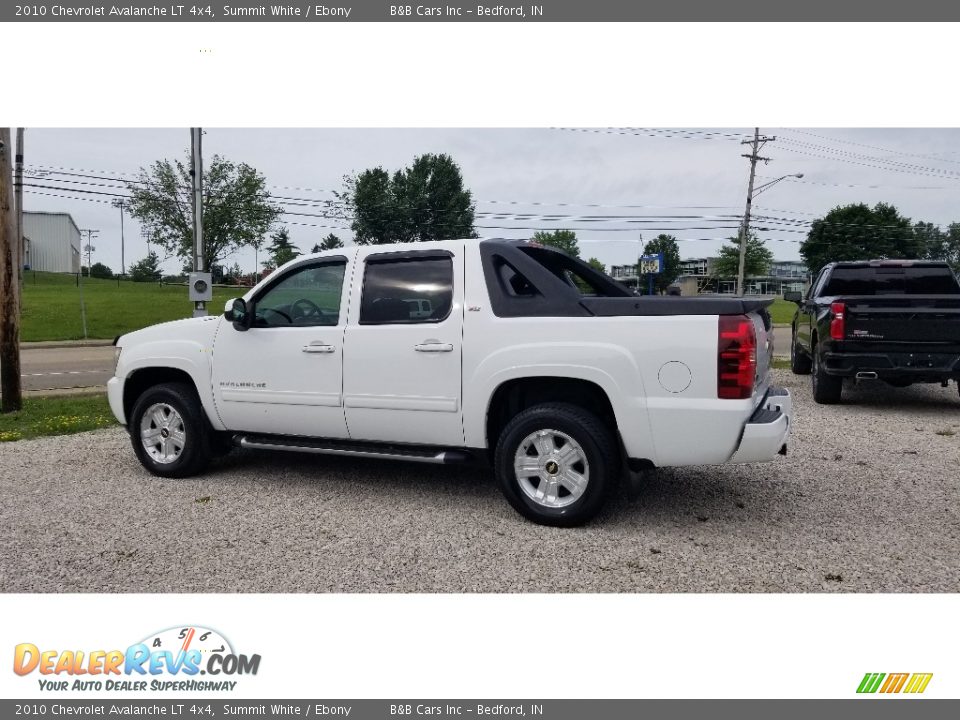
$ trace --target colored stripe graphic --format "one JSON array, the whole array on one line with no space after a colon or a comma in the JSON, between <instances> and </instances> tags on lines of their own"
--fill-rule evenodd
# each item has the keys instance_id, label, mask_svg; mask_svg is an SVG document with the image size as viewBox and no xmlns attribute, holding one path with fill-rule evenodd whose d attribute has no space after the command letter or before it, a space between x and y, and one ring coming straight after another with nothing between
<instances>
[{"instance_id":1,"label":"colored stripe graphic","mask_svg":"<svg viewBox=\"0 0 960 720\"><path fill-rule=\"evenodd\" d=\"M885 673L871 673L867 672L856 691L858 693L875 693L879 687L881 682L885 678Z\"/></svg>"},{"instance_id":2,"label":"colored stripe graphic","mask_svg":"<svg viewBox=\"0 0 960 720\"><path fill-rule=\"evenodd\" d=\"M932 678L933 673L892 673L888 675L883 673L871 673L867 672L864 676L856 691L860 694L870 694L874 693L889 694L905 693L916 694L923 693Z\"/></svg>"},{"instance_id":3,"label":"colored stripe graphic","mask_svg":"<svg viewBox=\"0 0 960 720\"><path fill-rule=\"evenodd\" d=\"M881 693L899 693L906 682L910 674L908 673L890 673L880 690Z\"/></svg>"},{"instance_id":4,"label":"colored stripe graphic","mask_svg":"<svg viewBox=\"0 0 960 720\"><path fill-rule=\"evenodd\" d=\"M932 678L933 674L931 673L914 673L904 692L907 693L923 693Z\"/></svg>"}]
</instances>

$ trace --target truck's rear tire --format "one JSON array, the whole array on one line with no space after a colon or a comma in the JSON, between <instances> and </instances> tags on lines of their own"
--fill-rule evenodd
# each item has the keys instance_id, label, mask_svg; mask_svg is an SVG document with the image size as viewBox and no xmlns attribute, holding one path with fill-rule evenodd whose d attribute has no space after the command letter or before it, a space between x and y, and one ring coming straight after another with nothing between
<instances>
[{"instance_id":1,"label":"truck's rear tire","mask_svg":"<svg viewBox=\"0 0 960 720\"><path fill-rule=\"evenodd\" d=\"M597 514L616 486L620 468L620 455L614 433L594 414L578 406L565 403L546 403L529 408L517 415L502 431L497 443L494 464L497 478L503 493L512 506L525 517L539 524L566 527L583 524Z\"/></svg>"},{"instance_id":2,"label":"truck's rear tire","mask_svg":"<svg viewBox=\"0 0 960 720\"><path fill-rule=\"evenodd\" d=\"M808 355L797 346L797 342L796 329L792 333L790 359L792 372L797 375L806 375L811 373L812 363L810 356Z\"/></svg>"},{"instance_id":3,"label":"truck's rear tire","mask_svg":"<svg viewBox=\"0 0 960 720\"><path fill-rule=\"evenodd\" d=\"M813 345L812 374L812 392L814 400L819 404L836 404L841 401L842 391L842 377L828 375L823 366L818 348Z\"/></svg>"},{"instance_id":4,"label":"truck's rear tire","mask_svg":"<svg viewBox=\"0 0 960 720\"><path fill-rule=\"evenodd\" d=\"M194 475L202 471L210 461L210 430L199 399L194 388L188 384L175 382L158 385L148 389L136 400L130 418L129 430L134 451L143 466L157 476L179 478Z\"/></svg>"}]
</instances>

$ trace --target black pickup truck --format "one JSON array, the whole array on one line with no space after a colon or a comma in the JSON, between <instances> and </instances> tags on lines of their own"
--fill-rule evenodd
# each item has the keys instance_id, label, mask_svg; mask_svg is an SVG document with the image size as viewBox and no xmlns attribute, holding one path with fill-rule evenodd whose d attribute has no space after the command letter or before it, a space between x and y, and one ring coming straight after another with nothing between
<instances>
[{"instance_id":1,"label":"black pickup truck","mask_svg":"<svg viewBox=\"0 0 960 720\"><path fill-rule=\"evenodd\" d=\"M960 284L950 266L941 262L901 260L876 260L830 263L821 270L805 296L798 293L785 293L784 298L799 305L792 324L791 367L795 374L811 374L814 400L822 405L840 402L844 377L859 380L882 380L899 388L921 382L947 384L949 380L960 380Z\"/></svg>"}]
</instances>

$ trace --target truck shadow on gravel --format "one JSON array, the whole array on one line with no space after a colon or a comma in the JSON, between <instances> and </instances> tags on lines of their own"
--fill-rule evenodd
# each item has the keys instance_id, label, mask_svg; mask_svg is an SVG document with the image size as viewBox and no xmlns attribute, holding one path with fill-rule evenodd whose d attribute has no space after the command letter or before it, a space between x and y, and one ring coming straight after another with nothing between
<instances>
[{"instance_id":1,"label":"truck shadow on gravel","mask_svg":"<svg viewBox=\"0 0 960 720\"><path fill-rule=\"evenodd\" d=\"M328 483L330 487L343 485L388 493L421 492L433 490L439 495L500 496L491 473L482 468L342 457L307 453L246 450L235 450L229 455L213 464L207 472L208 476L220 475L225 481L240 473L244 476L258 475L266 482L276 482L285 484L312 485L319 482Z\"/></svg>"},{"instance_id":2,"label":"truck shadow on gravel","mask_svg":"<svg viewBox=\"0 0 960 720\"><path fill-rule=\"evenodd\" d=\"M825 410L831 409L835 412L846 413L855 413L861 410L903 410L925 415L939 415L945 412L960 415L960 395L955 384L951 383L946 389L934 384L923 384L900 388L894 387L882 381L844 382L842 400L840 404L831 406L817 406Z\"/></svg>"},{"instance_id":3,"label":"truck shadow on gravel","mask_svg":"<svg viewBox=\"0 0 960 720\"><path fill-rule=\"evenodd\" d=\"M390 503L421 503L425 514L442 505L445 512L462 513L466 523L481 513L508 519L523 527L537 527L514 513L501 494L490 468L463 466L443 466L292 453L245 450L235 452L211 466L207 476L226 482L254 480L276 485L277 491L322 491L363 496ZM642 525L647 531L660 525L697 527L735 525L788 516L800 496L781 481L790 468L774 464L760 466L667 468L648 473L624 475L614 496L610 498L602 513L586 527L615 531Z\"/></svg>"},{"instance_id":4,"label":"truck shadow on gravel","mask_svg":"<svg viewBox=\"0 0 960 720\"><path fill-rule=\"evenodd\" d=\"M664 525L672 527L687 526L693 529L708 526L714 528L728 526L732 529L741 525L767 520L781 520L790 515L800 496L791 485L782 482L791 473L787 466L762 465L722 468L717 466L666 468L640 474L631 474L629 480L622 478L620 490L606 507L598 521L612 525L642 523L648 528Z\"/></svg>"}]
</instances>

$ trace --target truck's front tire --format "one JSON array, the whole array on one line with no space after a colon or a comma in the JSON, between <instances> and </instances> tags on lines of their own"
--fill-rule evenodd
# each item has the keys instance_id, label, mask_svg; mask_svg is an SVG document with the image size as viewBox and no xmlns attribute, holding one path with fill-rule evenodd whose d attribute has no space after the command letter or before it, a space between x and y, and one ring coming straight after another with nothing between
<instances>
[{"instance_id":1,"label":"truck's front tire","mask_svg":"<svg viewBox=\"0 0 960 720\"><path fill-rule=\"evenodd\" d=\"M836 404L841 401L842 391L842 378L825 373L818 346L813 346L812 385L812 392L814 400L819 404Z\"/></svg>"},{"instance_id":2,"label":"truck's front tire","mask_svg":"<svg viewBox=\"0 0 960 720\"><path fill-rule=\"evenodd\" d=\"M153 474L164 477L182 478L197 474L205 468L210 458L210 431L199 400L193 387L185 383L167 383L152 387L143 392L134 404L130 419L129 430L134 451L143 466Z\"/></svg>"},{"instance_id":3,"label":"truck's front tire","mask_svg":"<svg viewBox=\"0 0 960 720\"><path fill-rule=\"evenodd\" d=\"M512 506L525 517L539 524L566 527L583 524L597 514L615 486L620 470L620 456L613 432L594 414L578 406L564 403L544 403L530 408L517 415L502 431L497 444L494 462L497 478L503 493Z\"/></svg>"},{"instance_id":4,"label":"truck's front tire","mask_svg":"<svg viewBox=\"0 0 960 720\"><path fill-rule=\"evenodd\" d=\"M798 347L796 330L794 329L792 333L790 359L792 373L798 375L805 375L810 374L812 362L810 357Z\"/></svg>"}]
</instances>

